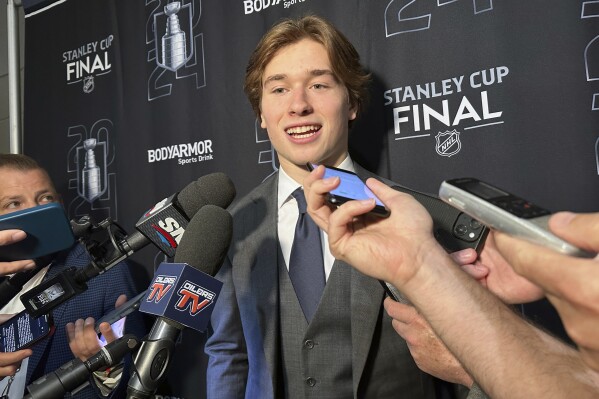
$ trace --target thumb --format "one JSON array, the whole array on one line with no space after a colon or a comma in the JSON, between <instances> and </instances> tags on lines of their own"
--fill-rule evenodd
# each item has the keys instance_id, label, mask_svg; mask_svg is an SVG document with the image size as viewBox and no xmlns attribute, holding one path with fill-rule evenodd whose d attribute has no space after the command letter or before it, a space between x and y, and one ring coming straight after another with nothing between
<instances>
[{"instance_id":1,"label":"thumb","mask_svg":"<svg viewBox=\"0 0 599 399\"><path fill-rule=\"evenodd\" d=\"M125 294L121 294L117 299L115 303L115 308L117 308L122 305L127 301L127 297Z\"/></svg>"},{"instance_id":2,"label":"thumb","mask_svg":"<svg viewBox=\"0 0 599 399\"><path fill-rule=\"evenodd\" d=\"M568 212L558 212L551 217L549 221L549 227L555 234L567 241L581 248L597 252L599 251L599 213L579 214Z\"/></svg>"}]
</instances>

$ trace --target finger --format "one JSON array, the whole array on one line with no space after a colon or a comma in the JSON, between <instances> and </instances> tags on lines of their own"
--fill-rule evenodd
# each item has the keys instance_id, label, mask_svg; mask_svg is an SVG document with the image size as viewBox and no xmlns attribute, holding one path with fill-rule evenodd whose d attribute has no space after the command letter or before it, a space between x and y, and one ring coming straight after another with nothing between
<instances>
[{"instance_id":1,"label":"finger","mask_svg":"<svg viewBox=\"0 0 599 399\"><path fill-rule=\"evenodd\" d=\"M1 376L0 380L8 376L12 376L16 374L17 370L20 366L21 365L9 365L7 366L0 366L0 376Z\"/></svg>"},{"instance_id":2,"label":"finger","mask_svg":"<svg viewBox=\"0 0 599 399\"><path fill-rule=\"evenodd\" d=\"M570 212L558 212L550 218L549 223L550 228L556 235L577 246L595 252L599 252L599 213L587 214L577 214Z\"/></svg>"},{"instance_id":3,"label":"finger","mask_svg":"<svg viewBox=\"0 0 599 399\"><path fill-rule=\"evenodd\" d=\"M75 324L71 322L70 322L65 325L68 340L69 344L71 341L74 341L76 336L75 329Z\"/></svg>"},{"instance_id":4,"label":"finger","mask_svg":"<svg viewBox=\"0 0 599 399\"><path fill-rule=\"evenodd\" d=\"M329 236L329 240L332 245L335 244L348 233L353 231L352 223L357 217L365 214L372 210L376 204L374 199L368 199L366 200L354 200L347 202L342 205L334 212L330 216L328 226L325 230Z\"/></svg>"},{"instance_id":5,"label":"finger","mask_svg":"<svg viewBox=\"0 0 599 399\"><path fill-rule=\"evenodd\" d=\"M324 174L324 167L319 165L304 181L304 193L306 197L307 205L307 209L311 217L320 228L326 229L330 215L334 209L326 200L327 193L336 188L340 183L340 179L337 177L325 179L321 179Z\"/></svg>"},{"instance_id":6,"label":"finger","mask_svg":"<svg viewBox=\"0 0 599 399\"><path fill-rule=\"evenodd\" d=\"M471 248L467 248L462 250L451 253L450 256L454 262L461 266L463 265L472 264L475 262L478 256L477 252Z\"/></svg>"},{"instance_id":7,"label":"finger","mask_svg":"<svg viewBox=\"0 0 599 399\"><path fill-rule=\"evenodd\" d=\"M31 349L25 349L20 351L0 353L0 366L17 365L24 359L32 355Z\"/></svg>"},{"instance_id":8,"label":"finger","mask_svg":"<svg viewBox=\"0 0 599 399\"><path fill-rule=\"evenodd\" d=\"M388 186L377 179L373 178L369 178L366 180L366 184L371 190L387 207L393 199L398 193L405 195L407 195L392 189Z\"/></svg>"},{"instance_id":9,"label":"finger","mask_svg":"<svg viewBox=\"0 0 599 399\"><path fill-rule=\"evenodd\" d=\"M393 319L405 324L409 324L413 322L419 315L415 307L398 302L395 301L390 298L386 298L384 302L384 307L388 315Z\"/></svg>"},{"instance_id":10,"label":"finger","mask_svg":"<svg viewBox=\"0 0 599 399\"><path fill-rule=\"evenodd\" d=\"M115 308L117 308L124 304L127 300L127 296L125 294L121 294L117 299L115 303Z\"/></svg>"},{"instance_id":11,"label":"finger","mask_svg":"<svg viewBox=\"0 0 599 399\"><path fill-rule=\"evenodd\" d=\"M107 343L110 343L114 341L119 338L115 332L114 332L109 323L105 322L104 322L100 324L100 331L105 338Z\"/></svg>"},{"instance_id":12,"label":"finger","mask_svg":"<svg viewBox=\"0 0 599 399\"><path fill-rule=\"evenodd\" d=\"M99 351L101 347L98 336L95 330L95 320L91 317L86 318L84 323L82 339L83 339L83 348L81 348L84 352L85 357L89 357Z\"/></svg>"},{"instance_id":13,"label":"finger","mask_svg":"<svg viewBox=\"0 0 599 399\"><path fill-rule=\"evenodd\" d=\"M0 275L7 275L26 270L30 270L36 267L35 261L31 260L17 260L19 261L7 262L0 262Z\"/></svg>"},{"instance_id":14,"label":"finger","mask_svg":"<svg viewBox=\"0 0 599 399\"><path fill-rule=\"evenodd\" d=\"M22 240L28 235L24 231L15 229L4 230L0 231L0 246L8 245Z\"/></svg>"},{"instance_id":15,"label":"finger","mask_svg":"<svg viewBox=\"0 0 599 399\"><path fill-rule=\"evenodd\" d=\"M477 281L483 279L489 275L489 268L488 268L479 262L475 262L474 264L469 264L461 266L461 269Z\"/></svg>"},{"instance_id":16,"label":"finger","mask_svg":"<svg viewBox=\"0 0 599 399\"><path fill-rule=\"evenodd\" d=\"M573 286L583 287L588 285L585 280L588 275L596 270L597 262L591 259L574 258L523 240L517 239L502 233L496 233L495 240L498 249L515 271L535 284L540 286L549 293L562 297L564 287ZM565 268L568 272L564 273Z\"/></svg>"},{"instance_id":17,"label":"finger","mask_svg":"<svg viewBox=\"0 0 599 399\"><path fill-rule=\"evenodd\" d=\"M0 317L0 324L1 324L7 321L12 318L15 314L1 314Z\"/></svg>"}]
</instances>

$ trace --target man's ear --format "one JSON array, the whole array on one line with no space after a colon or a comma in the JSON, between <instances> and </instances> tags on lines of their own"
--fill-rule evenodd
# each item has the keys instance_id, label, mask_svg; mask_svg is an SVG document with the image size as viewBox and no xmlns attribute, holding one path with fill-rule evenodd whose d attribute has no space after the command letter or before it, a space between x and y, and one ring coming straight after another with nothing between
<instances>
[{"instance_id":1,"label":"man's ear","mask_svg":"<svg viewBox=\"0 0 599 399\"><path fill-rule=\"evenodd\" d=\"M358 107L359 106L350 104L350 106L348 116L349 121L352 121L356 119L357 118L358 108Z\"/></svg>"},{"instance_id":2,"label":"man's ear","mask_svg":"<svg viewBox=\"0 0 599 399\"><path fill-rule=\"evenodd\" d=\"M261 122L260 126L264 129L266 129L266 124L264 118L262 114L260 114L260 118Z\"/></svg>"}]
</instances>

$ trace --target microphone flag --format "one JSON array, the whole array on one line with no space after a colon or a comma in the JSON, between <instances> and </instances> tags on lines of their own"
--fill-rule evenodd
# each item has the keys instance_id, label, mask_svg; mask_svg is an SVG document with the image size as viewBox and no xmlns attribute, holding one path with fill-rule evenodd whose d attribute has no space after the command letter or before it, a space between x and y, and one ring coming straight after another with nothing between
<instances>
[{"instance_id":1,"label":"microphone flag","mask_svg":"<svg viewBox=\"0 0 599 399\"><path fill-rule=\"evenodd\" d=\"M209 322L216 300L221 290L223 283L203 272L185 263L171 263L163 262L159 266L149 287L147 296L141 303L139 310L144 313L166 318L185 326L201 332L205 331Z\"/></svg>"}]
</instances>

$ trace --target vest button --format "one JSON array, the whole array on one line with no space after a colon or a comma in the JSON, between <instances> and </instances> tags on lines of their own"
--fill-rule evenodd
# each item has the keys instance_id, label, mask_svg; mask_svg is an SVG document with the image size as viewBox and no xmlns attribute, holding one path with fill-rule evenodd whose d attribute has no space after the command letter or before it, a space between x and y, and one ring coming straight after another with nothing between
<instances>
[{"instance_id":1,"label":"vest button","mask_svg":"<svg viewBox=\"0 0 599 399\"><path fill-rule=\"evenodd\" d=\"M306 379L306 384L311 387L314 387L316 384L316 380L314 378L310 377Z\"/></svg>"},{"instance_id":2,"label":"vest button","mask_svg":"<svg viewBox=\"0 0 599 399\"><path fill-rule=\"evenodd\" d=\"M314 342L311 340L307 340L304 342L304 346L309 349L313 349L314 347Z\"/></svg>"}]
</instances>

